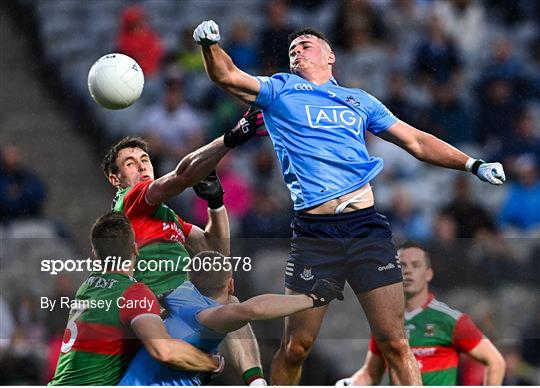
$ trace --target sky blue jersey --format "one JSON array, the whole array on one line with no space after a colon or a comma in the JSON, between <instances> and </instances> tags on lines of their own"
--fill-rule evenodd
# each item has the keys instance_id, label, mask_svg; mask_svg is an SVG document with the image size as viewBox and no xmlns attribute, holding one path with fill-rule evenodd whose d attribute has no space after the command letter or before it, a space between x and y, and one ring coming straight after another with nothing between
<instances>
[{"instance_id":1,"label":"sky blue jersey","mask_svg":"<svg viewBox=\"0 0 540 388\"><path fill-rule=\"evenodd\" d=\"M342 87L333 78L322 85L314 84L296 75L287 73L279 73L269 77L257 77L261 87L255 102L263 111L265 124L271 138L296 210L309 208L358 189L374 178L383 168L382 158L369 157L365 142L366 130L376 134L387 129L398 120L379 100L362 90Z\"/></svg>"},{"instance_id":2,"label":"sky blue jersey","mask_svg":"<svg viewBox=\"0 0 540 388\"><path fill-rule=\"evenodd\" d=\"M190 281L186 281L164 299L163 304L171 315L164 320L168 333L174 338L181 339L207 353L217 352L218 345L222 341L226 334L217 333L200 324L197 318L197 314L204 309L219 306L217 302L201 294ZM186 386L201 385L201 373L187 372L171 368L153 359L143 346L138 352L130 364L119 385L127 386L154 385L165 385Z\"/></svg>"}]
</instances>

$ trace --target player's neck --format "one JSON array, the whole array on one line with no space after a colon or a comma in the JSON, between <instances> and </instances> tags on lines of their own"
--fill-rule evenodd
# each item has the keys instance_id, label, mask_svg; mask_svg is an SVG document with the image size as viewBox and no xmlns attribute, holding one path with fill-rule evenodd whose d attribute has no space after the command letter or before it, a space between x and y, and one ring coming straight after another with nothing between
<instances>
[{"instance_id":1,"label":"player's neck","mask_svg":"<svg viewBox=\"0 0 540 388\"><path fill-rule=\"evenodd\" d=\"M406 298L405 305L405 310L408 312L413 311L426 305L429 299L429 291L427 287L426 288L417 294L413 296Z\"/></svg>"},{"instance_id":2,"label":"player's neck","mask_svg":"<svg viewBox=\"0 0 540 388\"><path fill-rule=\"evenodd\" d=\"M296 74L299 76L303 78L308 81L317 85L321 85L329 81L332 77L332 73L330 72L307 72L309 73Z\"/></svg>"}]
</instances>

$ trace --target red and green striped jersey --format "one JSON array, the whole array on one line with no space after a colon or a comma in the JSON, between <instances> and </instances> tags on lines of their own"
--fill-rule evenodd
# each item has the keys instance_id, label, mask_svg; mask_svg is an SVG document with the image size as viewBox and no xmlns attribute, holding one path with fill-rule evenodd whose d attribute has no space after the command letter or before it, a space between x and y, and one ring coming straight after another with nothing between
<instances>
[{"instance_id":1,"label":"red and green striped jersey","mask_svg":"<svg viewBox=\"0 0 540 388\"><path fill-rule=\"evenodd\" d=\"M424 385L457 385L457 367L460 352L469 352L478 344L483 337L482 333L467 315L462 313L435 299L431 294L426 305L414 311L405 313L405 327L411 349L418 363ZM381 355L376 343L371 337L369 348L374 354Z\"/></svg>"},{"instance_id":2,"label":"red and green striped jersey","mask_svg":"<svg viewBox=\"0 0 540 388\"><path fill-rule=\"evenodd\" d=\"M160 310L158 300L148 287L123 273L109 272L104 274L92 273L78 289L75 299L70 301L71 311L61 347L61 351L54 377L49 385L117 385L140 343L131 329L131 323L142 316L149 314L159 314Z\"/></svg>"},{"instance_id":3,"label":"red and green striped jersey","mask_svg":"<svg viewBox=\"0 0 540 388\"><path fill-rule=\"evenodd\" d=\"M135 268L134 275L136 279L148 285L157 296L176 288L186 280L186 274L182 268L188 263L186 259L189 255L184 245L193 226L185 222L171 209L163 203L156 205L149 205L146 200L146 192L152 181L142 181L131 187L118 191L113 202L113 211L123 212L133 225L139 250L138 262Z\"/></svg>"}]
</instances>

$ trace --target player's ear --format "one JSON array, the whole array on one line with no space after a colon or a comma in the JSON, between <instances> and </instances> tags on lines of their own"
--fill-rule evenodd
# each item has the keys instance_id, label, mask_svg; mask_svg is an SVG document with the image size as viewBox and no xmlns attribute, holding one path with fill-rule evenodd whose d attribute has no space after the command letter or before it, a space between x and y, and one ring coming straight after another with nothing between
<instances>
[{"instance_id":1,"label":"player's ear","mask_svg":"<svg viewBox=\"0 0 540 388\"><path fill-rule=\"evenodd\" d=\"M328 54L328 63L329 65L333 65L335 62L335 56L334 52L330 50Z\"/></svg>"},{"instance_id":2,"label":"player's ear","mask_svg":"<svg viewBox=\"0 0 540 388\"><path fill-rule=\"evenodd\" d=\"M114 174L109 174L108 179L109 181L113 186L118 188L120 185L120 181L118 177Z\"/></svg>"},{"instance_id":3,"label":"player's ear","mask_svg":"<svg viewBox=\"0 0 540 388\"><path fill-rule=\"evenodd\" d=\"M426 278L427 282L431 282L431 280L432 280L434 276L434 272L433 272L432 268L428 268L426 272Z\"/></svg>"},{"instance_id":4,"label":"player's ear","mask_svg":"<svg viewBox=\"0 0 540 388\"><path fill-rule=\"evenodd\" d=\"M230 295L234 295L235 288L234 285L234 279L231 277L228 281L227 286L228 294Z\"/></svg>"}]
</instances>

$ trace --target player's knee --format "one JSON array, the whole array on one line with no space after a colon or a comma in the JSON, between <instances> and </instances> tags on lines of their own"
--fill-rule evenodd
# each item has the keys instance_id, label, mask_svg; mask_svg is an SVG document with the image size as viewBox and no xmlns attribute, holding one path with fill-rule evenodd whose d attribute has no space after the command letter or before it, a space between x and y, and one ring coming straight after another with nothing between
<instances>
[{"instance_id":1,"label":"player's knee","mask_svg":"<svg viewBox=\"0 0 540 388\"><path fill-rule=\"evenodd\" d=\"M398 362L405 359L409 354L409 347L407 339L394 339L388 340L378 341L378 345L380 350L387 362L391 363Z\"/></svg>"},{"instance_id":2,"label":"player's knee","mask_svg":"<svg viewBox=\"0 0 540 388\"><path fill-rule=\"evenodd\" d=\"M310 352L313 346L315 339L314 337L306 335L300 337L290 338L286 344L284 349L287 359L291 362L301 362L306 359Z\"/></svg>"}]
</instances>

